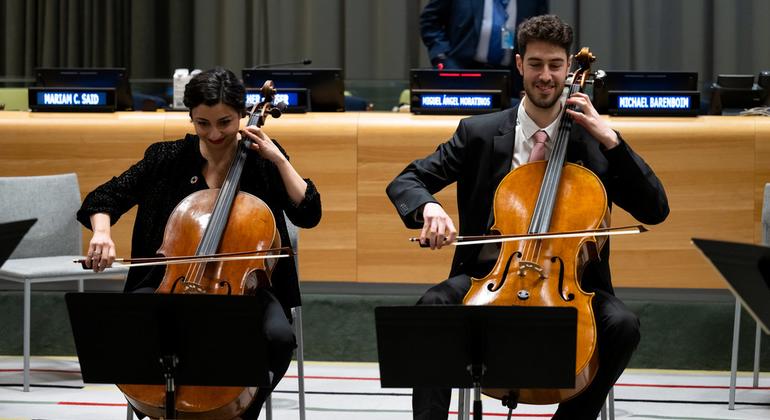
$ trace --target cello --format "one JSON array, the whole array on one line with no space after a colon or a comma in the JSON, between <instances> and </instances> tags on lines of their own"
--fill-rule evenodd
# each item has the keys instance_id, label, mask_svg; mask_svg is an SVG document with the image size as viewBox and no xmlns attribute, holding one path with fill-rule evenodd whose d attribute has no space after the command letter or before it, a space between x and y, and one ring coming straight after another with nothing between
<instances>
[{"instance_id":1,"label":"cello","mask_svg":"<svg viewBox=\"0 0 770 420\"><path fill-rule=\"evenodd\" d=\"M597 332L592 305L593 293L586 293L581 288L581 275L586 264L597 257L609 234L618 234L606 228L609 224L608 198L603 184L593 172L573 163L566 163L567 146L573 121L563 112L550 159L523 164L512 171L500 182L495 193L493 206L494 224L491 229L500 234L465 239L466 243L501 242L501 248L496 263L490 272L482 278L472 278L470 289L462 302L467 305L498 305L568 307L577 309L578 329L575 374L575 387L567 389L483 389L484 394L503 400L510 408L518 402L533 404L550 404L565 401L579 394L591 383L598 369ZM579 67L574 73L569 90L569 95L582 90L588 80L591 62L596 58L584 47L575 57Z\"/></svg>"},{"instance_id":2,"label":"cello","mask_svg":"<svg viewBox=\"0 0 770 420\"><path fill-rule=\"evenodd\" d=\"M253 195L238 190L241 175L249 149L245 138L238 143L236 153L221 188L197 191L181 201L170 215L165 227L163 242L157 253L165 257L156 258L125 260L135 266L161 264L168 266L157 293L249 295L270 284L270 277L278 258L288 256L277 254L284 251L272 212L265 202ZM217 419L231 419L237 417L249 407L258 391L258 387L227 387L179 386L174 392L176 418ZM125 385L117 385L132 406L146 415L156 418L165 417L166 405L171 405L166 399L166 387L162 385ZM276 92L271 81L267 81L262 89L263 100L252 108L247 125L263 126L268 115L279 118L284 107L271 105ZM239 356L231 354L212 354L212 358Z\"/></svg>"}]
</instances>

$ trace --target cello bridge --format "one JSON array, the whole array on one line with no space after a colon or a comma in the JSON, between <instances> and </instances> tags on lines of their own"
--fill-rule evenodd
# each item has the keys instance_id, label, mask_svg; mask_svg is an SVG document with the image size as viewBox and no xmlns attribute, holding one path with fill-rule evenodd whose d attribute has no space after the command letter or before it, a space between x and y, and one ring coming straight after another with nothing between
<instances>
[{"instance_id":1,"label":"cello bridge","mask_svg":"<svg viewBox=\"0 0 770 420\"><path fill-rule=\"evenodd\" d=\"M521 278L527 275L527 271L534 271L538 274L540 279L545 279L544 271L543 267L538 264L531 262L521 261L519 264L518 274Z\"/></svg>"},{"instance_id":2,"label":"cello bridge","mask_svg":"<svg viewBox=\"0 0 770 420\"><path fill-rule=\"evenodd\" d=\"M183 293L188 294L201 294L206 293L206 292L203 287L195 283L189 282L184 282L183 284L184 288L183 289Z\"/></svg>"}]
</instances>

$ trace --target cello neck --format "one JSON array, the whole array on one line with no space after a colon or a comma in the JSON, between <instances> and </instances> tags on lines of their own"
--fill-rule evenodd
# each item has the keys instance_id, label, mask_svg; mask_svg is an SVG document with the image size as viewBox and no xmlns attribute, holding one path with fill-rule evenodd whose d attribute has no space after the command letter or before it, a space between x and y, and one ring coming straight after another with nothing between
<instances>
[{"instance_id":1,"label":"cello neck","mask_svg":"<svg viewBox=\"0 0 770 420\"><path fill-rule=\"evenodd\" d=\"M230 210L235 197L239 190L240 179L246 159L248 149L244 141L239 141L237 147L236 154L230 166L226 177L220 189L208 224L196 251L196 255L205 255L212 254L216 252L229 217Z\"/></svg>"},{"instance_id":2,"label":"cello neck","mask_svg":"<svg viewBox=\"0 0 770 420\"><path fill-rule=\"evenodd\" d=\"M553 149L547 164L530 224L528 234L543 234L549 231L551 219L561 177L562 169L566 160L566 153L573 122L572 118L562 109L557 135L553 142ZM573 94L582 91L590 68L590 62L595 58L584 48L576 57L580 67L574 74L573 80L570 84L567 98ZM567 105L565 109L576 110L575 105Z\"/></svg>"}]
</instances>

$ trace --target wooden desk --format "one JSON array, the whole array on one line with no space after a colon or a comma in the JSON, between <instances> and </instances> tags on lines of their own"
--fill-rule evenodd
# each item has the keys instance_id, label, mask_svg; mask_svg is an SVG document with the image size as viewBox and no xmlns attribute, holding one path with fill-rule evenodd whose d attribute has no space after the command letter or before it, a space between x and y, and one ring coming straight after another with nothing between
<instances>
[{"instance_id":1,"label":"wooden desk","mask_svg":"<svg viewBox=\"0 0 770 420\"><path fill-rule=\"evenodd\" d=\"M299 173L316 181L322 196L324 216L318 228L301 232L300 274L303 280L434 283L446 277L452 250L433 252L417 249L405 240L416 232L406 231L384 192L387 183L415 158L426 156L453 133L460 118L451 116L432 117L389 113L364 113L288 114L270 123L265 130L287 149ZM770 181L770 119L759 117L703 117L691 118L609 118L611 124L654 169L664 183L672 211L667 221L641 236L612 238L612 264L615 286L646 287L724 288L724 282L689 243L691 236L745 242L760 242L759 224L764 183ZM0 176L36 175L69 172L78 173L83 195L141 158L146 147L152 142L179 138L192 130L187 113L50 114L0 111ZM129 252L133 211L117 224L113 233L121 253ZM454 186L437 195L455 218ZM620 225L633 221L623 210L614 209L613 224Z\"/></svg>"}]
</instances>

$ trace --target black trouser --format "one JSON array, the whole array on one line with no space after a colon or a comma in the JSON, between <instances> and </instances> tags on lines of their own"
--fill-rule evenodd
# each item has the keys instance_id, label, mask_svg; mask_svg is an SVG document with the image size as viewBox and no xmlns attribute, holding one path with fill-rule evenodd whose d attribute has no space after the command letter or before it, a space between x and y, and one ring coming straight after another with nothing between
<instances>
[{"instance_id":1,"label":"black trouser","mask_svg":"<svg viewBox=\"0 0 770 420\"><path fill-rule=\"evenodd\" d=\"M282 306L272 293L265 289L258 289L257 294L261 299L261 303L265 309L263 317L263 330L266 337L269 369L272 379L270 388L260 387L252 403L240 417L244 420L254 420L258 419L262 406L269 395L282 378L290 365L293 351L296 347L296 341L292 327ZM140 288L132 293L154 293L155 289L151 288ZM135 412L140 419L146 416L144 414L135 410Z\"/></svg>"},{"instance_id":2,"label":"black trouser","mask_svg":"<svg viewBox=\"0 0 770 420\"><path fill-rule=\"evenodd\" d=\"M604 291L597 291L593 301L598 336L599 368L596 376L589 386L578 396L560 405L553 419L595 420L599 413L608 393L627 365L640 340L639 321L636 315L632 312L616 297ZM414 388L413 393L413 412L415 420L447 420L452 390L439 388ZM460 304L470 287L470 277L464 274L452 277L430 288L416 304Z\"/></svg>"}]
</instances>

